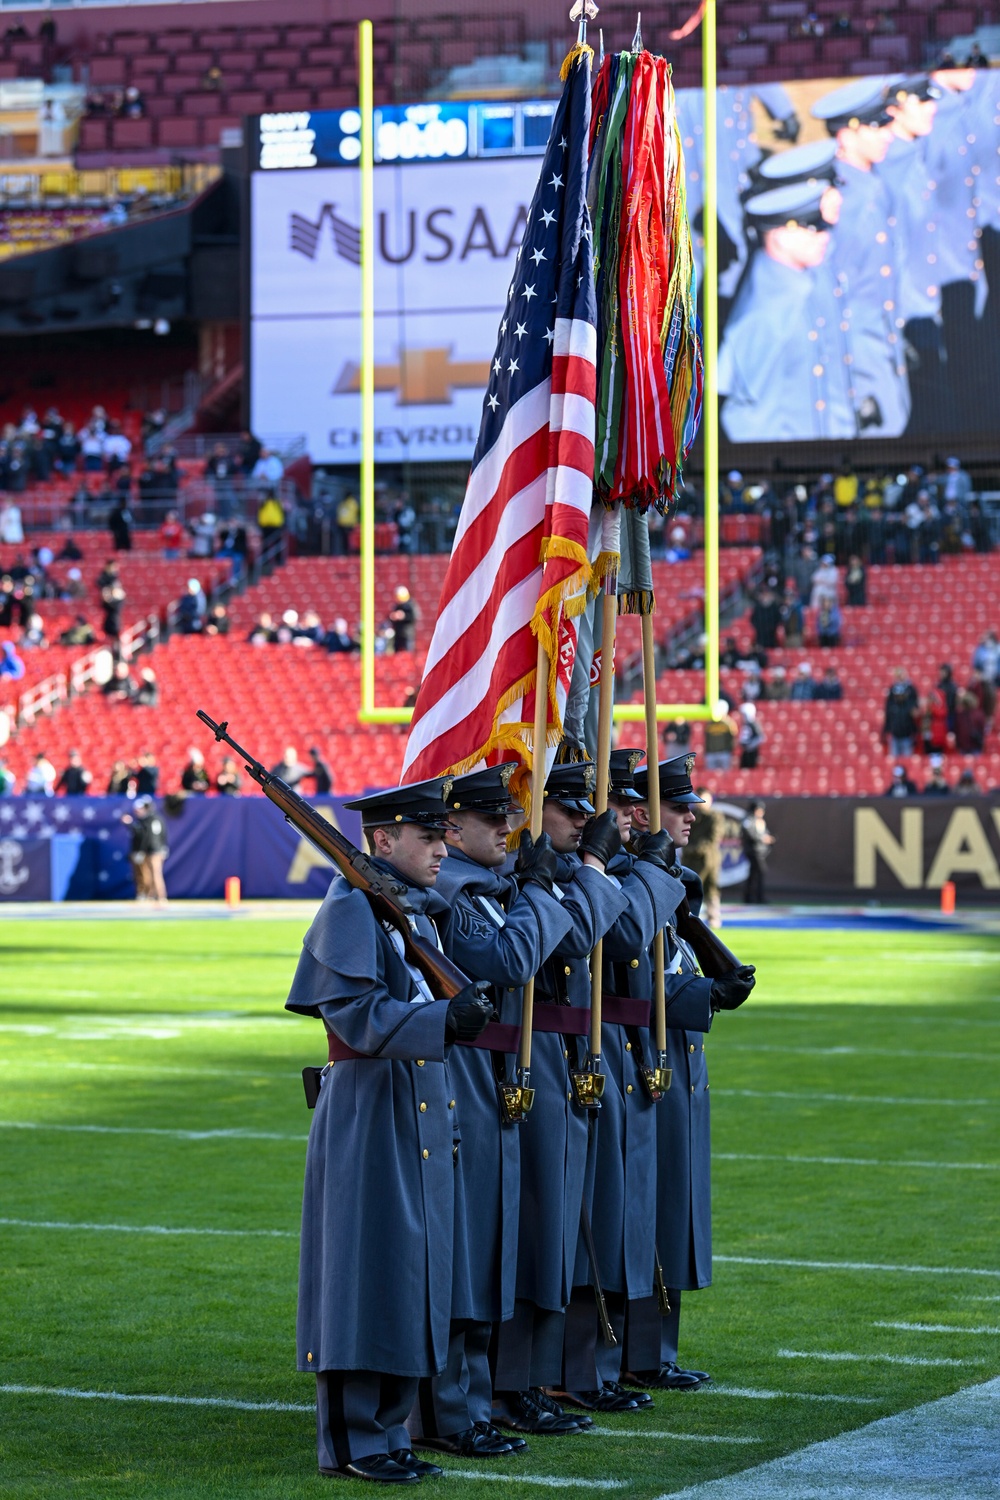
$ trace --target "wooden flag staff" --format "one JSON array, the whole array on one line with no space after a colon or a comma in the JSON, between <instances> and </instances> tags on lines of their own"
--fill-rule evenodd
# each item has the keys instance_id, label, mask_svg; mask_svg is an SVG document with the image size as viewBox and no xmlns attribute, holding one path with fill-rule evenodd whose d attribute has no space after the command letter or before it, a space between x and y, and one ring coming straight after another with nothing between
<instances>
[{"instance_id":1,"label":"wooden flag staff","mask_svg":"<svg viewBox=\"0 0 1000 1500\"><path fill-rule=\"evenodd\" d=\"M537 841L542 829L546 772L546 751L548 727L548 703L549 661L543 640L538 639L532 749L530 832L533 841ZM530 1075L535 981L532 977L523 989L518 1075L521 1110L526 1114L532 1106L534 1093L530 1086Z\"/></svg>"},{"instance_id":2,"label":"wooden flag staff","mask_svg":"<svg viewBox=\"0 0 1000 1500\"><path fill-rule=\"evenodd\" d=\"M614 691L614 658L617 614L617 574L609 574L605 580L601 598L601 663L599 685L599 709L596 757L596 786L594 803L597 816L607 811L610 780L610 762ZM591 956L591 1015L589 1071L595 1096L598 1100L603 1092L605 1080L601 1070L603 939L596 944Z\"/></svg>"},{"instance_id":3,"label":"wooden flag staff","mask_svg":"<svg viewBox=\"0 0 1000 1500\"><path fill-rule=\"evenodd\" d=\"M655 648L652 613L643 613L641 617L644 702L646 731L649 825L651 833L661 832L661 815L656 697ZM657 1063L653 1083L655 1089L664 1092L670 1087L671 1071L666 1064L666 1025L664 936L661 928L655 936L653 951L653 1025L657 1055Z\"/></svg>"}]
</instances>

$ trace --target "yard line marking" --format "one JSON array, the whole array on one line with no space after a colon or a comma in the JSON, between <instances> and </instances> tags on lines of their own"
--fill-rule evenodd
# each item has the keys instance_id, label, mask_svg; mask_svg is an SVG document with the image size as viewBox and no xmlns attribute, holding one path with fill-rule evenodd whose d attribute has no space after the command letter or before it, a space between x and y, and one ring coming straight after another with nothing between
<instances>
[{"instance_id":1,"label":"yard line marking","mask_svg":"<svg viewBox=\"0 0 1000 1500\"><path fill-rule=\"evenodd\" d=\"M892 1321L876 1321L871 1325L878 1328L937 1333L984 1335L1000 1335L1000 1327L991 1326L965 1327L957 1325L933 1324L929 1323Z\"/></svg>"},{"instance_id":2,"label":"yard line marking","mask_svg":"<svg viewBox=\"0 0 1000 1500\"><path fill-rule=\"evenodd\" d=\"M688 1433L667 1430L661 1431L640 1430L636 1431L625 1431L594 1426L587 1430L587 1436L615 1438L630 1440L671 1440L744 1445L761 1443L765 1440L759 1437Z\"/></svg>"},{"instance_id":3,"label":"yard line marking","mask_svg":"<svg viewBox=\"0 0 1000 1500\"><path fill-rule=\"evenodd\" d=\"M286 1133L253 1131L240 1128L205 1130L201 1131L165 1128L121 1126L117 1127L91 1124L72 1124L0 1120L0 1129L102 1134L131 1136L137 1134L196 1141L218 1139L287 1141L306 1143L309 1136Z\"/></svg>"},{"instance_id":4,"label":"yard line marking","mask_svg":"<svg viewBox=\"0 0 1000 1500\"><path fill-rule=\"evenodd\" d=\"M861 1496L892 1500L934 1495L939 1500L996 1500L1000 1470L996 1441L1000 1380L994 1379L924 1405L877 1420L866 1426L716 1480L699 1483L659 1496L658 1500L782 1500L843 1500Z\"/></svg>"},{"instance_id":5,"label":"yard line marking","mask_svg":"<svg viewBox=\"0 0 1000 1500\"><path fill-rule=\"evenodd\" d=\"M515 1473L485 1472L480 1469L467 1471L446 1467L444 1476L492 1483L503 1482L559 1488L575 1488L579 1490L618 1490L630 1487L630 1481L603 1479L530 1475Z\"/></svg>"},{"instance_id":6,"label":"yard line marking","mask_svg":"<svg viewBox=\"0 0 1000 1500\"><path fill-rule=\"evenodd\" d=\"M259 1237L280 1238L299 1238L299 1231L268 1229L236 1229L197 1227L171 1227L155 1225L137 1225L59 1221L40 1221L2 1216L0 1226L7 1226L53 1230L111 1232L173 1236Z\"/></svg>"},{"instance_id":7,"label":"yard line marking","mask_svg":"<svg viewBox=\"0 0 1000 1500\"><path fill-rule=\"evenodd\" d=\"M768 1400L785 1399L796 1399L817 1402L860 1404L880 1404L882 1398L870 1396L853 1396L838 1394L825 1394L761 1389L732 1387L713 1382L702 1388L700 1395L702 1399L713 1394L739 1398Z\"/></svg>"},{"instance_id":8,"label":"yard line marking","mask_svg":"<svg viewBox=\"0 0 1000 1500\"><path fill-rule=\"evenodd\" d=\"M776 1162L898 1169L909 1169L959 1171L963 1170L984 1171L1000 1171L1000 1163L978 1162L943 1162L916 1160L890 1160L828 1156L810 1156L786 1154L730 1153L714 1152L714 1160Z\"/></svg>"},{"instance_id":9,"label":"yard line marking","mask_svg":"<svg viewBox=\"0 0 1000 1500\"><path fill-rule=\"evenodd\" d=\"M790 1359L809 1359L830 1362L875 1362L891 1364L927 1367L948 1366L963 1366L981 1363L981 1361L949 1358L927 1358L879 1353L870 1353L807 1351L780 1349L776 1351L778 1357Z\"/></svg>"},{"instance_id":10,"label":"yard line marking","mask_svg":"<svg viewBox=\"0 0 1000 1500\"><path fill-rule=\"evenodd\" d=\"M127 1393L8 1383L0 1385L0 1394L46 1395L65 1398L209 1407L261 1412L270 1411L282 1411L315 1414L315 1404L272 1402L259 1402L217 1397L199 1397L162 1394Z\"/></svg>"},{"instance_id":11,"label":"yard line marking","mask_svg":"<svg viewBox=\"0 0 1000 1500\"><path fill-rule=\"evenodd\" d=\"M1000 1269L985 1268L939 1267L900 1264L845 1261L835 1261L714 1254L712 1259L716 1262L751 1265L765 1265L806 1269L856 1271L879 1271L892 1273L977 1276L993 1278L1000 1278Z\"/></svg>"},{"instance_id":12,"label":"yard line marking","mask_svg":"<svg viewBox=\"0 0 1000 1500\"><path fill-rule=\"evenodd\" d=\"M972 1107L998 1107L1000 1099L948 1099L927 1097L909 1098L878 1096L861 1096L832 1093L719 1088L712 1093L728 1096L763 1099L777 1099L807 1103L814 1101L862 1104L866 1106L945 1107L956 1107L966 1109Z\"/></svg>"}]
</instances>

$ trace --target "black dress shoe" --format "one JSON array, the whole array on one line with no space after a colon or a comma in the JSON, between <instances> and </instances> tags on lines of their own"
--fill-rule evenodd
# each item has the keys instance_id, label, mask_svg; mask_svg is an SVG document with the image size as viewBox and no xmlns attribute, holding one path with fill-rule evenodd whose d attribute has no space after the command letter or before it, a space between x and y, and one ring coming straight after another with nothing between
<instances>
[{"instance_id":1,"label":"black dress shoe","mask_svg":"<svg viewBox=\"0 0 1000 1500\"><path fill-rule=\"evenodd\" d=\"M477 1431L491 1438L508 1444L512 1452L526 1452L528 1446L525 1440L514 1432L503 1433L499 1428L486 1421L479 1421L474 1424Z\"/></svg>"},{"instance_id":2,"label":"black dress shoe","mask_svg":"<svg viewBox=\"0 0 1000 1500\"><path fill-rule=\"evenodd\" d=\"M636 1372L627 1374L623 1378L627 1383L663 1390L694 1390L711 1379L707 1372L701 1372L682 1370L674 1362L661 1367L658 1372Z\"/></svg>"},{"instance_id":3,"label":"black dress shoe","mask_svg":"<svg viewBox=\"0 0 1000 1500\"><path fill-rule=\"evenodd\" d=\"M575 1419L557 1408L559 1415L548 1409L544 1403L538 1400L534 1390L527 1391L495 1393L493 1416L494 1423L501 1428L541 1435L567 1435L581 1432L581 1426Z\"/></svg>"},{"instance_id":4,"label":"black dress shoe","mask_svg":"<svg viewBox=\"0 0 1000 1500\"><path fill-rule=\"evenodd\" d=\"M426 1436L414 1440L417 1447L430 1449L465 1458L490 1458L508 1455L515 1450L504 1433L479 1430L477 1425L453 1435L432 1437Z\"/></svg>"},{"instance_id":5,"label":"black dress shoe","mask_svg":"<svg viewBox=\"0 0 1000 1500\"><path fill-rule=\"evenodd\" d=\"M632 1398L640 1410L644 1410L654 1407L653 1398L645 1392L637 1389L627 1390L621 1383L608 1381L604 1383L604 1392L610 1391L620 1396L627 1396Z\"/></svg>"},{"instance_id":6,"label":"black dress shoe","mask_svg":"<svg viewBox=\"0 0 1000 1500\"><path fill-rule=\"evenodd\" d=\"M574 1421L581 1430L586 1430L594 1426L594 1419L580 1409L571 1413L566 1413L561 1405L546 1391L540 1387L530 1389L530 1394L544 1410L558 1417L565 1417L569 1420Z\"/></svg>"},{"instance_id":7,"label":"black dress shoe","mask_svg":"<svg viewBox=\"0 0 1000 1500\"><path fill-rule=\"evenodd\" d=\"M402 1467L409 1469L421 1478L433 1478L442 1476L444 1472L440 1466L421 1459L410 1449L393 1450L390 1457Z\"/></svg>"},{"instance_id":8,"label":"black dress shoe","mask_svg":"<svg viewBox=\"0 0 1000 1500\"><path fill-rule=\"evenodd\" d=\"M420 1476L411 1469L400 1464L387 1454L382 1454L356 1459L338 1468L326 1469L321 1468L320 1473L326 1476L336 1476L364 1480L381 1483L420 1483Z\"/></svg>"},{"instance_id":9,"label":"black dress shoe","mask_svg":"<svg viewBox=\"0 0 1000 1500\"><path fill-rule=\"evenodd\" d=\"M621 1389L617 1392L606 1385L599 1390L581 1391L559 1391L558 1400L565 1405L591 1412L608 1413L616 1413L639 1410L640 1403L632 1394Z\"/></svg>"}]
</instances>

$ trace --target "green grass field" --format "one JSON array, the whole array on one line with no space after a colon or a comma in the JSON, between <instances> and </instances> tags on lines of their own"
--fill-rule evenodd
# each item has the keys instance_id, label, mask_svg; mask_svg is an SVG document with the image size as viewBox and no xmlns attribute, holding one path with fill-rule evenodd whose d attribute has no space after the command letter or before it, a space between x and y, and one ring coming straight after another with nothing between
<instances>
[{"instance_id":1,"label":"green grass field","mask_svg":"<svg viewBox=\"0 0 1000 1500\"><path fill-rule=\"evenodd\" d=\"M0 1495L44 1500L212 1496L280 1500L363 1488L317 1477L311 1414L311 1388L293 1366L298 1223L307 1124L299 1068L323 1058L318 1025L281 1011L305 922L241 916L235 920L4 921L0 934L0 1183ZM528 1455L437 1483L432 1492L489 1500L548 1493L545 1476L582 1495L592 1484L643 1500L729 1473L1000 1374L998 1339L973 1331L1000 1325L997 1206L1000 1027L1000 940L951 932L732 930L728 940L758 967L758 991L739 1013L720 1016L709 1041L713 1101L716 1285L686 1298L681 1356L714 1374L716 1385L692 1395L657 1395L655 1415L603 1420L597 1436L533 1441ZM193 1401L119 1401L108 1395L197 1398Z\"/></svg>"}]
</instances>

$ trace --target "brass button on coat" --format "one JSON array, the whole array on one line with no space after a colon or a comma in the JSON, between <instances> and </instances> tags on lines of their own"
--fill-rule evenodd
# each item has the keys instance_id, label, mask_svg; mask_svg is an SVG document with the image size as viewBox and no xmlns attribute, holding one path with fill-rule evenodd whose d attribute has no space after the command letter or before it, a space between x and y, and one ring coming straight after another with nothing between
<instances>
[{"instance_id":1,"label":"brass button on coat","mask_svg":"<svg viewBox=\"0 0 1000 1500\"><path fill-rule=\"evenodd\" d=\"M427 1108L427 1104L424 1102L420 1102L419 1107L420 1112L422 1113L426 1112Z\"/></svg>"},{"instance_id":2,"label":"brass button on coat","mask_svg":"<svg viewBox=\"0 0 1000 1500\"><path fill-rule=\"evenodd\" d=\"M429 1158L430 1154L429 1150L425 1147L422 1152L422 1156L425 1161Z\"/></svg>"}]
</instances>

